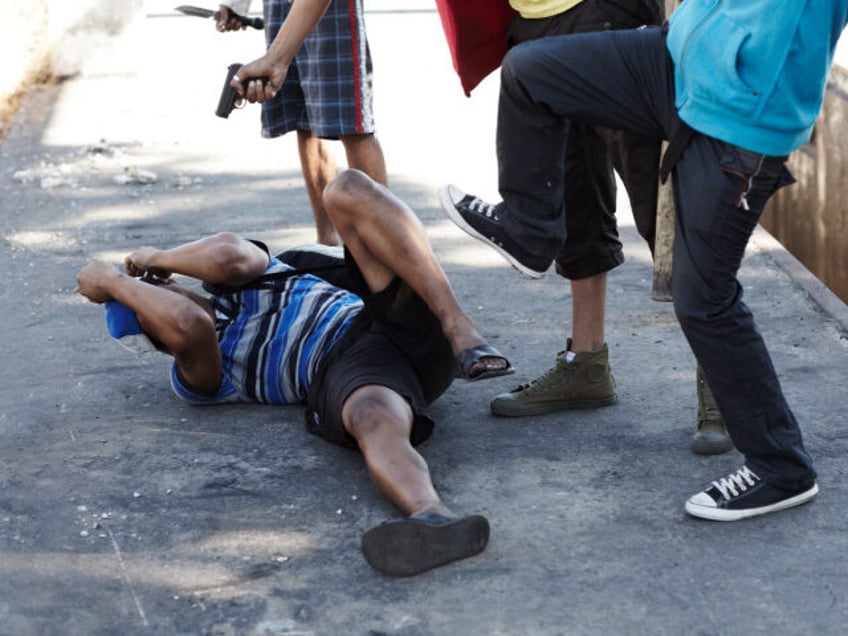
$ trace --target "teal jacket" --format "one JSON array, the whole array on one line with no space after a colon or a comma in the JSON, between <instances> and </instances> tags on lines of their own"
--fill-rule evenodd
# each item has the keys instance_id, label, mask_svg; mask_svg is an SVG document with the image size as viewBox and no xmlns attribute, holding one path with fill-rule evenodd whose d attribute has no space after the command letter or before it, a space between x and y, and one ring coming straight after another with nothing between
<instances>
[{"instance_id":1,"label":"teal jacket","mask_svg":"<svg viewBox=\"0 0 848 636\"><path fill-rule=\"evenodd\" d=\"M676 103L681 119L695 130L752 151L777 156L786 155L809 140L816 117L820 111L835 47L848 18L848 0L686 0L672 13L669 23L667 46L674 64Z\"/></svg>"}]
</instances>

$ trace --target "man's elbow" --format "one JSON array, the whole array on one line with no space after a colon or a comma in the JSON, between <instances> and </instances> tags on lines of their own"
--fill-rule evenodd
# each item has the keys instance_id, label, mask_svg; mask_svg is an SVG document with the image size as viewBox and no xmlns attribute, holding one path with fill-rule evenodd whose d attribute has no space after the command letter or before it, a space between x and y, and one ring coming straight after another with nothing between
<instances>
[{"instance_id":1,"label":"man's elbow","mask_svg":"<svg viewBox=\"0 0 848 636\"><path fill-rule=\"evenodd\" d=\"M215 325L212 316L204 309L198 305L191 304L182 308L172 316L172 321L167 336L162 339L165 346L173 353L177 354L189 352L209 341L215 339Z\"/></svg>"},{"instance_id":2,"label":"man's elbow","mask_svg":"<svg viewBox=\"0 0 848 636\"><path fill-rule=\"evenodd\" d=\"M210 265L215 273L213 282L218 282L233 285L246 283L262 273L267 266L267 256L257 247L252 243L233 233L225 232L216 235L216 245L211 255L212 261Z\"/></svg>"}]
</instances>

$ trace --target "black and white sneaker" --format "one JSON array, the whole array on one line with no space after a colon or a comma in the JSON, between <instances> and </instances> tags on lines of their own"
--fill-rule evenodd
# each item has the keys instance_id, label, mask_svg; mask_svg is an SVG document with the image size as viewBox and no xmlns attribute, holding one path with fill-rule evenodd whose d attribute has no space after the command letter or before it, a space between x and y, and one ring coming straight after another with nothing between
<instances>
[{"instance_id":1,"label":"black and white sneaker","mask_svg":"<svg viewBox=\"0 0 848 636\"><path fill-rule=\"evenodd\" d=\"M493 247L517 270L527 278L538 279L543 277L551 262L527 251L515 242L504 230L498 215L498 206L484 201L472 195L464 193L453 185L447 185L440 189L439 194L440 203L452 221L471 236Z\"/></svg>"},{"instance_id":2,"label":"black and white sneaker","mask_svg":"<svg viewBox=\"0 0 848 636\"><path fill-rule=\"evenodd\" d=\"M705 519L721 521L731 521L744 519L778 511L799 505L809 501L818 494L818 486L814 480L796 490L784 490L773 486L764 481L745 465L742 468L727 476L712 482L705 490L689 498L685 505L686 512L691 515Z\"/></svg>"}]
</instances>

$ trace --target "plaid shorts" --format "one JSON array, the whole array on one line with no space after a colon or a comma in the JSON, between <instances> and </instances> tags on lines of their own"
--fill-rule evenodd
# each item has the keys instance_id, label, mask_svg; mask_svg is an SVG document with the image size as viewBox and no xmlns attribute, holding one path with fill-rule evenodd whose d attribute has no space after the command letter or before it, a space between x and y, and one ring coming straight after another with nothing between
<instances>
[{"instance_id":1,"label":"plaid shorts","mask_svg":"<svg viewBox=\"0 0 848 636\"><path fill-rule=\"evenodd\" d=\"M290 65L283 87L273 100L262 104L262 136L275 137L294 130L308 130L317 138L336 139L341 136L373 133L375 129L373 110L372 77L372 64L365 29L362 0L333 0L325 14L308 37ZM266 23L266 39L269 47L292 6L288 0L264 0L264 12Z\"/></svg>"}]
</instances>

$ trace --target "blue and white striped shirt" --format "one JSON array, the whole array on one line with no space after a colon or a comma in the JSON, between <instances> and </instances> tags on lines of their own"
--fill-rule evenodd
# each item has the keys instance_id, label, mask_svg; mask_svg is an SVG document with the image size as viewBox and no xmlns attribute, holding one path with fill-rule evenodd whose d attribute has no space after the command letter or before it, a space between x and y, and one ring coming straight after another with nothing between
<instances>
[{"instance_id":1,"label":"blue and white striped shirt","mask_svg":"<svg viewBox=\"0 0 848 636\"><path fill-rule=\"evenodd\" d=\"M296 274L282 281L277 289L246 289L214 298L216 325L223 364L221 385L214 395L206 396L196 393L179 381L175 364L171 373L172 388L181 399L196 404L249 401L278 404L301 403L305 400L319 363L323 357L337 341L362 309L363 303L359 297L310 274ZM292 267L272 257L265 274L289 271Z\"/></svg>"}]
</instances>

